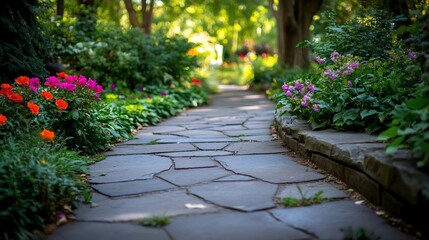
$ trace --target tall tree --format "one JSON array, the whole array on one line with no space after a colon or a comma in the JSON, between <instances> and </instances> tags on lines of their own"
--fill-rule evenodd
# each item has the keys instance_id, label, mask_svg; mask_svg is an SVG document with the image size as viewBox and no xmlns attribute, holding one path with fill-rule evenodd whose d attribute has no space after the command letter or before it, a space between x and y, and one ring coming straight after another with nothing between
<instances>
[{"instance_id":1,"label":"tall tree","mask_svg":"<svg viewBox=\"0 0 429 240\"><path fill-rule=\"evenodd\" d=\"M278 44L279 60L280 64L289 67L300 67L305 68L310 65L310 50L307 48L297 48L296 46L298 43L311 38L310 26L313 20L313 17L321 7L323 0L307 0L303 1L289 0L280 0L276 9L273 0L269 0L270 9L271 9L276 19L277 23L278 37L277 36Z\"/></svg>"},{"instance_id":2,"label":"tall tree","mask_svg":"<svg viewBox=\"0 0 429 240\"><path fill-rule=\"evenodd\" d=\"M149 1L143 0L141 2L141 18L142 20L140 24L137 16L137 12L133 5L132 0L124 0L125 5L129 16L130 24L135 28L139 27L147 34L151 34L152 24L154 5L155 0L147 0Z\"/></svg>"}]
</instances>

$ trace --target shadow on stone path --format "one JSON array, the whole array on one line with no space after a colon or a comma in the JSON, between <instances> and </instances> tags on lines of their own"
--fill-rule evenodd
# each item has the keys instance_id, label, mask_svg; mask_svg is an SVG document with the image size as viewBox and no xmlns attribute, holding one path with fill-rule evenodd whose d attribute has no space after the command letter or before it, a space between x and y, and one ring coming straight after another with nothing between
<instances>
[{"instance_id":1,"label":"shadow on stone path","mask_svg":"<svg viewBox=\"0 0 429 240\"><path fill-rule=\"evenodd\" d=\"M294 162L286 153L287 149L271 136L271 126L274 116L274 105L263 96L238 87L228 86L222 94L213 96L211 105L187 111L156 126L146 128L137 134L136 139L120 145L106 153L106 159L90 167L90 182L94 190L93 201L98 206L81 205L75 212L77 221L58 228L48 239L157 239L197 240L202 239L230 240L253 239L341 239L345 237L344 229L351 228L357 232L360 228L382 239L412 239L391 226L365 206L354 204L338 186L324 181L325 176L312 169ZM286 197L301 198L298 188L309 198L319 191L324 191L323 197L332 199L321 204L303 207L284 208L278 203L280 198ZM171 223L163 228L150 228L135 224L134 220L165 214L171 218Z\"/></svg>"}]
</instances>

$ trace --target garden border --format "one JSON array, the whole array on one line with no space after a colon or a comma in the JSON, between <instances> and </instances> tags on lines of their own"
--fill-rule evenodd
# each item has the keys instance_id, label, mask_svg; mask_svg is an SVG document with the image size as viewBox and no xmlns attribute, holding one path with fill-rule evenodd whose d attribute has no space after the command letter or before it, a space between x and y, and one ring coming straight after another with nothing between
<instances>
[{"instance_id":1,"label":"garden border","mask_svg":"<svg viewBox=\"0 0 429 240\"><path fill-rule=\"evenodd\" d=\"M416 168L417 159L413 158L411 152L401 151L393 156L385 155L385 143L377 142L377 136L362 133L344 132L338 132L332 129L313 131L308 123L293 116L279 114L283 111L276 110L274 125L280 138L287 147L301 155L310 158L316 165L337 177L366 197L373 204L381 207L392 215L406 220L427 233L427 216L429 216L429 176Z\"/></svg>"}]
</instances>

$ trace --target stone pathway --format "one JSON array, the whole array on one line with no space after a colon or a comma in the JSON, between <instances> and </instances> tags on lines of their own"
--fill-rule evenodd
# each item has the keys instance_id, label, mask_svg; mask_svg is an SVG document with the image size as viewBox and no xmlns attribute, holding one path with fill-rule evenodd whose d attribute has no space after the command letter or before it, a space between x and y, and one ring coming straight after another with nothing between
<instances>
[{"instance_id":1,"label":"stone pathway","mask_svg":"<svg viewBox=\"0 0 429 240\"><path fill-rule=\"evenodd\" d=\"M213 97L211 105L187 111L160 124L140 131L134 140L121 144L106 154L106 159L91 166L90 182L93 188L93 206L81 205L75 212L77 220L59 228L46 239L131 239L184 239L188 240L211 239L221 240L262 239L342 239L346 236L344 230L350 228L357 233L360 228L382 239L412 239L406 235L387 224L385 220L363 205L358 205L347 199L347 194L338 186L327 182L324 175L292 160L287 154L287 149L271 136L271 126L274 116L274 105L262 96L237 87L225 87L223 93ZM304 207L281 207L280 199L286 197L301 199L301 193L310 198L319 191L323 191L323 197L331 199L323 203ZM169 216L172 222L163 228L144 227L134 222L140 219L162 215Z\"/></svg>"}]
</instances>

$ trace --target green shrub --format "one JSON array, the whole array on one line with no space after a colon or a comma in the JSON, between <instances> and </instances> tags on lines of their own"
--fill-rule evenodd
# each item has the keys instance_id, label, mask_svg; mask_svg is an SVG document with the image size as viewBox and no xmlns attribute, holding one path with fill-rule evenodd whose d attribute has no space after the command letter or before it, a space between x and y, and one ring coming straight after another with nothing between
<instances>
[{"instance_id":1,"label":"green shrub","mask_svg":"<svg viewBox=\"0 0 429 240\"><path fill-rule=\"evenodd\" d=\"M32 231L37 230L42 231L42 225L56 221L58 213L64 212L64 206L71 204L85 187L78 179L78 175L86 171L86 162L79 156L75 153L67 150L57 141L54 143L43 141L37 133L29 135L25 132L22 134L18 129L13 137L0 141L0 204L2 207L0 210L0 223L3 230L0 237L3 239L28 239L32 238Z\"/></svg>"}]
</instances>

